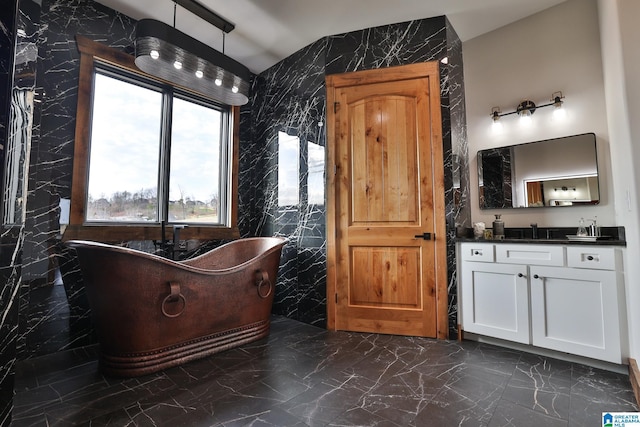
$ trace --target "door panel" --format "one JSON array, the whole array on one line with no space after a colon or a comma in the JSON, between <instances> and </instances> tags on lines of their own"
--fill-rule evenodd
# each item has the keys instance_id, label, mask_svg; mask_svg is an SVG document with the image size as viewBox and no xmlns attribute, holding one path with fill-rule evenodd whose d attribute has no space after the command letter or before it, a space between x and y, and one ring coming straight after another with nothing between
<instances>
[{"instance_id":1,"label":"door panel","mask_svg":"<svg viewBox=\"0 0 640 427\"><path fill-rule=\"evenodd\" d=\"M415 141L417 137L414 120L405 121L407 117L415 118L417 109L414 97L380 97L376 96L355 102L350 108L349 115L351 128L353 189L352 189L353 223L382 222L406 222L415 223L418 219L416 168L417 164Z\"/></svg>"},{"instance_id":2,"label":"door panel","mask_svg":"<svg viewBox=\"0 0 640 427\"><path fill-rule=\"evenodd\" d=\"M420 74L407 78L384 80L385 69L351 74L328 77L328 100L333 101L334 114L328 114L329 132L329 155L334 158L336 174L329 182L328 231L328 292L335 291L335 304L329 299L329 327L346 330L440 337L446 337L446 314L438 310L446 309L446 257L444 249L444 193L441 179L433 179L442 172L438 79L436 67L430 66L428 74L422 66ZM430 236L439 236L440 240L420 238L425 232ZM394 78L398 67L389 72Z\"/></svg>"},{"instance_id":3,"label":"door panel","mask_svg":"<svg viewBox=\"0 0 640 427\"><path fill-rule=\"evenodd\" d=\"M349 298L351 306L401 307L414 308L420 308L420 279L419 275L420 267L420 248L378 247L357 247L351 246L352 281Z\"/></svg>"}]
</instances>

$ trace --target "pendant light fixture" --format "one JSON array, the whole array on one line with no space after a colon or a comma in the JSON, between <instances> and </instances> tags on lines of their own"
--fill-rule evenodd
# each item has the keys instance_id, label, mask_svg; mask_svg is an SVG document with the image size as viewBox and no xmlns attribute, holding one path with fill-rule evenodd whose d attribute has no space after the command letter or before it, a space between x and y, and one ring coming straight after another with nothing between
<instances>
[{"instance_id":1,"label":"pendant light fixture","mask_svg":"<svg viewBox=\"0 0 640 427\"><path fill-rule=\"evenodd\" d=\"M135 63L138 68L147 73L203 94L230 105L243 105L248 103L250 71L243 65L224 54L224 43L222 53L175 29L175 4L174 7L174 27L159 21L150 19L141 19L136 25L135 52ZM219 28L225 33L232 31L235 26L193 0L176 0L180 5Z\"/></svg>"}]
</instances>

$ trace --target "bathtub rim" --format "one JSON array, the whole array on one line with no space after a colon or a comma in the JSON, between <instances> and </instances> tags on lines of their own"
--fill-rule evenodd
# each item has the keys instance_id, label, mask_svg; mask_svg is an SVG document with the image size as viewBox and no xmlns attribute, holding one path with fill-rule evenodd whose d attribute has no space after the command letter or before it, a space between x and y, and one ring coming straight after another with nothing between
<instances>
[{"instance_id":1,"label":"bathtub rim","mask_svg":"<svg viewBox=\"0 0 640 427\"><path fill-rule=\"evenodd\" d=\"M64 242L64 245L72 249L105 250L129 255L144 258L196 273L210 275L226 274L244 269L246 265L269 255L280 248L285 246L289 241L288 237L274 236L272 237L250 237L237 239L223 244L208 251L196 257L179 261L173 260L154 254L135 249L95 241L74 239ZM192 266L187 262L197 260L206 256L210 256L214 252L224 250L227 246L237 244L241 241L271 240L272 242L266 249L255 256L241 263L228 268L212 269L205 269Z\"/></svg>"}]
</instances>

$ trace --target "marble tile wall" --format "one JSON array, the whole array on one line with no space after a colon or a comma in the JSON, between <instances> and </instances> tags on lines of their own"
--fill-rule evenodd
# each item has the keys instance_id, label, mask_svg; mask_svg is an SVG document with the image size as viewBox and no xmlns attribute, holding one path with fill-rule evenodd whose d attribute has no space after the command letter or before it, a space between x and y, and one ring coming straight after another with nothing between
<instances>
[{"instance_id":1,"label":"marble tile wall","mask_svg":"<svg viewBox=\"0 0 640 427\"><path fill-rule=\"evenodd\" d=\"M309 162L307 148L309 142L325 147L324 129L326 94L324 85L326 40L321 39L275 65L257 77L253 88L251 129L253 145L250 155L257 160L252 171L253 181L240 180L241 190L247 185L256 188L253 218L254 228L251 234L260 235L284 235L291 241L284 249L273 312L319 326L326 326L326 265L325 208L324 203L309 203L309 194L317 189L309 189L308 170ZM278 199L278 132L298 137L300 145L299 172L298 177L299 201L297 205L288 204L281 206ZM257 177L263 184L256 182Z\"/></svg>"},{"instance_id":2,"label":"marble tile wall","mask_svg":"<svg viewBox=\"0 0 640 427\"><path fill-rule=\"evenodd\" d=\"M72 291L68 301L62 281L55 279L55 269L64 259L57 247L59 231L59 198L70 198L77 95L79 56L75 42L75 35L80 34L115 48L131 52L135 21L95 2L87 0L43 0L39 22L38 53L36 75L36 108L32 134L24 244L22 256L23 265L18 350L19 356L25 358L91 342L90 329L82 331L77 325L89 326L86 310L76 310L75 299L82 297ZM63 268L66 275L73 275L73 270Z\"/></svg>"},{"instance_id":3,"label":"marble tile wall","mask_svg":"<svg viewBox=\"0 0 640 427\"><path fill-rule=\"evenodd\" d=\"M443 136L445 147L445 191L447 235L448 289L450 338L456 337L457 331L457 281L455 247L454 239L456 225L471 226L471 215L469 179L469 158L466 119L462 44L450 23L446 20L448 63L441 66L441 79L443 119ZM446 116L449 123L444 122ZM446 92L446 105L444 100ZM444 110L449 111L446 115Z\"/></svg>"},{"instance_id":4,"label":"marble tile wall","mask_svg":"<svg viewBox=\"0 0 640 427\"><path fill-rule=\"evenodd\" d=\"M0 11L0 93L7 94L11 86L12 78L14 44L15 40L15 16L17 0L13 0L6 3ZM9 106L10 104L9 97L3 96L0 102L0 153L4 153L7 137L6 137L8 122ZM2 176L4 164L0 164L0 176ZM0 158L4 157L0 154Z\"/></svg>"},{"instance_id":5,"label":"marble tile wall","mask_svg":"<svg viewBox=\"0 0 640 427\"><path fill-rule=\"evenodd\" d=\"M21 269L20 250L23 233L21 227L19 223L14 227L1 227L0 232L0 368L0 426L9 425L13 406L14 370L16 359L16 350L18 315L18 293L20 285ZM9 144L9 135L16 127L12 125L11 114L12 87L16 37L18 25L22 20L17 16L18 0L5 1L0 11L0 182L2 182L5 171L5 164L4 160ZM5 202L0 200L0 217L4 210Z\"/></svg>"},{"instance_id":6,"label":"marble tile wall","mask_svg":"<svg viewBox=\"0 0 640 427\"><path fill-rule=\"evenodd\" d=\"M2 267L0 267L0 283L3 287L0 291L0 404L0 426L5 426L9 424L13 403L12 403L14 384L14 368L16 360L16 349L18 314L17 293L20 281L20 259L15 259L17 243L0 244L0 260Z\"/></svg>"},{"instance_id":7,"label":"marble tile wall","mask_svg":"<svg viewBox=\"0 0 640 427\"><path fill-rule=\"evenodd\" d=\"M480 206L492 208L509 208L513 206L512 182L512 167L513 147L506 147L487 150L483 152L482 160L478 166L482 184L480 187Z\"/></svg>"}]
</instances>

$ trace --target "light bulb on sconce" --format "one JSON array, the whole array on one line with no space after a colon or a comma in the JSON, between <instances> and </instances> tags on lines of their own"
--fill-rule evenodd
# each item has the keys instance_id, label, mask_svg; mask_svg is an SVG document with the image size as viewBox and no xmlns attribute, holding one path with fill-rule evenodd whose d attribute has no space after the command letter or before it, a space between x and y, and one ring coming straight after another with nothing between
<instances>
[{"instance_id":1,"label":"light bulb on sconce","mask_svg":"<svg viewBox=\"0 0 640 427\"><path fill-rule=\"evenodd\" d=\"M491 116L493 120L492 125L492 130L495 132L499 132L502 130L503 126L501 120L500 122L500 117L501 111L499 107L493 107L492 109Z\"/></svg>"},{"instance_id":2,"label":"light bulb on sconce","mask_svg":"<svg viewBox=\"0 0 640 427\"><path fill-rule=\"evenodd\" d=\"M564 98L563 93L559 91L554 93L553 92L551 101L556 109L562 108L563 103L562 99Z\"/></svg>"},{"instance_id":3,"label":"light bulb on sconce","mask_svg":"<svg viewBox=\"0 0 640 427\"><path fill-rule=\"evenodd\" d=\"M555 108L554 107L553 117L556 119L561 119L566 117L566 110L563 106L563 102L562 100L564 97L561 92L556 92L552 94L552 98L551 100Z\"/></svg>"},{"instance_id":4,"label":"light bulb on sconce","mask_svg":"<svg viewBox=\"0 0 640 427\"><path fill-rule=\"evenodd\" d=\"M516 111L520 118L520 123L527 125L531 123L531 116L535 113L536 109L536 104L529 100L524 100L517 106Z\"/></svg>"},{"instance_id":5,"label":"light bulb on sconce","mask_svg":"<svg viewBox=\"0 0 640 427\"><path fill-rule=\"evenodd\" d=\"M520 118L520 124L525 125L529 125L533 122L532 121L531 115L522 115Z\"/></svg>"},{"instance_id":6,"label":"light bulb on sconce","mask_svg":"<svg viewBox=\"0 0 640 427\"><path fill-rule=\"evenodd\" d=\"M500 115L501 115L501 111L499 107L493 107L491 111L491 116L493 120L494 123L499 123Z\"/></svg>"}]
</instances>

